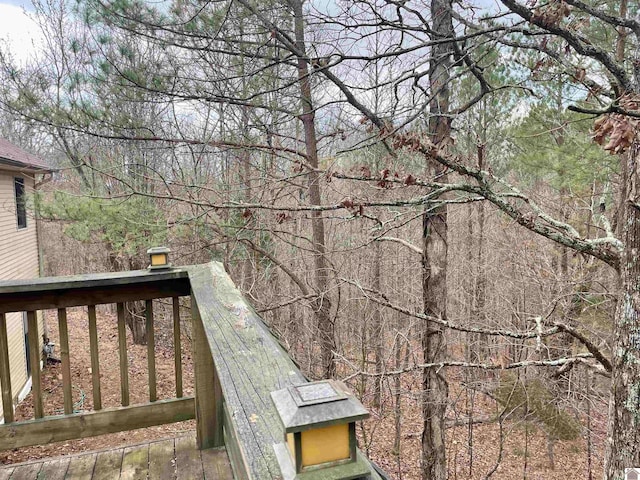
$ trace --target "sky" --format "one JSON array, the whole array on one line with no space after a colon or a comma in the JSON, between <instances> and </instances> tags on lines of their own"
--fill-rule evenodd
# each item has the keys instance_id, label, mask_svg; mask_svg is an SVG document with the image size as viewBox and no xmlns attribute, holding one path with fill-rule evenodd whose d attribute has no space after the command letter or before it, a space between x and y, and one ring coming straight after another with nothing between
<instances>
[{"instance_id":1,"label":"sky","mask_svg":"<svg viewBox=\"0 0 640 480\"><path fill-rule=\"evenodd\" d=\"M33 8L29 0L0 0L0 40L4 42L8 42L9 48L16 59L23 61L27 59L35 50L34 42L37 43L39 36L39 31L37 26L33 20L29 18L28 14L25 10L33 14Z\"/></svg>"}]
</instances>

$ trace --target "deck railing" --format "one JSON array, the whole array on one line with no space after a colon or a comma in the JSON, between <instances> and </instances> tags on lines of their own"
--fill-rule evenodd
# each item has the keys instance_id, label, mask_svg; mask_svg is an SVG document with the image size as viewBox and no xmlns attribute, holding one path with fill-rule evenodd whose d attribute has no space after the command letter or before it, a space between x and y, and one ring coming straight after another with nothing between
<instances>
[{"instance_id":1,"label":"deck railing","mask_svg":"<svg viewBox=\"0 0 640 480\"><path fill-rule=\"evenodd\" d=\"M170 271L144 271L41 279L0 284L0 382L2 389L4 424L0 426L0 450L80 438L181 421L195 418L194 397L183 397L179 298L190 294L188 275L185 270L175 269ZM6 314L13 312L26 312L28 328L34 419L15 421L13 407L14 394L11 389ZM41 374L42 355L37 324L38 310L53 310L57 312L64 407L61 415L44 416ZM86 306L91 364L92 411L73 413L71 366L73 359L70 354L67 308ZM125 318L125 301L145 301L145 319L147 335L148 402L130 405L129 374ZM117 313L120 381L120 407L103 408L96 307L104 304L115 304ZM158 400L157 391L153 299L168 298L172 301L176 391L175 398Z\"/></svg>"},{"instance_id":2,"label":"deck railing","mask_svg":"<svg viewBox=\"0 0 640 480\"><path fill-rule=\"evenodd\" d=\"M0 381L2 389L5 424L0 426L0 450L98 435L196 418L197 445L201 449L225 446L230 459L235 479L283 479L273 446L283 441L283 428L269 393L289 386L308 382L296 364L237 289L220 263L213 263L173 269L49 278L0 284ZM16 422L13 416L11 384L8 362L5 313L26 310L29 323L29 335L36 331L36 310L58 309L64 397L64 415L44 416L40 378L40 348L35 338L29 340L33 381L34 419ZM72 411L70 364L66 316L66 308L87 305L94 407L92 412L76 413ZM148 346L149 402L130 406L124 314L124 302L145 300ZM100 360L97 346L96 305L117 304L117 312L121 383L121 407L101 409ZM154 321L152 299L170 298L172 302L175 355L176 398L157 400L154 353ZM183 397L180 336L179 297L191 296L192 337L195 397ZM372 468L371 479L381 479L376 470Z\"/></svg>"}]
</instances>

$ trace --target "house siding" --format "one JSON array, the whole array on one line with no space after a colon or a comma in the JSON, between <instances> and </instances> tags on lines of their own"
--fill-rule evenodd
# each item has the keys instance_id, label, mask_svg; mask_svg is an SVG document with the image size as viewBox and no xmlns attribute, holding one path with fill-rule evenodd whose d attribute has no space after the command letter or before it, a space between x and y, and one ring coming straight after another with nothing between
<instances>
[{"instance_id":1,"label":"house siding","mask_svg":"<svg viewBox=\"0 0 640 480\"><path fill-rule=\"evenodd\" d=\"M27 196L33 193L35 185L33 175L0 170L0 281L35 278L39 276L39 267L38 244L35 218L27 212L27 228L18 229L14 183L14 177L24 178L25 189ZM11 374L12 393L14 397L14 402L29 380L27 376L24 343L23 313L9 313L7 317L7 328L9 348L9 359ZM38 317L40 343L42 340L41 335L44 330L42 315Z\"/></svg>"}]
</instances>

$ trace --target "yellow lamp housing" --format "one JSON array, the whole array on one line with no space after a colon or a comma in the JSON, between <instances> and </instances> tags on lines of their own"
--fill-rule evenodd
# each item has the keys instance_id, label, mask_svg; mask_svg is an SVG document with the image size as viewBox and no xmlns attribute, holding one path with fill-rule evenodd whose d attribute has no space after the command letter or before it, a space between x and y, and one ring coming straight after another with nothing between
<instances>
[{"instance_id":1,"label":"yellow lamp housing","mask_svg":"<svg viewBox=\"0 0 640 480\"><path fill-rule=\"evenodd\" d=\"M166 247L154 247L147 250L147 254L149 255L150 259L150 263L148 267L150 270L171 268L171 264L169 262L169 254L171 250Z\"/></svg>"},{"instance_id":2,"label":"yellow lamp housing","mask_svg":"<svg viewBox=\"0 0 640 480\"><path fill-rule=\"evenodd\" d=\"M330 380L324 380L290 387L270 393L284 428L284 442L273 445L285 480L343 480L367 478L371 473L368 463L359 455L356 445L355 422L368 417L369 413L362 405L347 389L343 383Z\"/></svg>"}]
</instances>

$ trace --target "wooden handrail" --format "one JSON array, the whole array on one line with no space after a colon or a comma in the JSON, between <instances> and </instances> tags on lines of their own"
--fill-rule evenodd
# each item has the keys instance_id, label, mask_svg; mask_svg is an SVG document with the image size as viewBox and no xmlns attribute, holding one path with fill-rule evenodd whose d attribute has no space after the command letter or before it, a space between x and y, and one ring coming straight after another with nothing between
<instances>
[{"instance_id":1,"label":"wooden handrail","mask_svg":"<svg viewBox=\"0 0 640 480\"><path fill-rule=\"evenodd\" d=\"M222 409L225 445L231 461L236 479L262 480L283 478L275 454L274 445L284 441L284 431L270 393L290 385L297 385L308 382L296 364L234 284L221 263L213 262L209 264L188 267L192 302L199 315L202 331L196 332L196 337L205 337L216 372L216 380L220 386L220 394L209 408ZM371 480L382 479L372 466Z\"/></svg>"},{"instance_id":2,"label":"wooden handrail","mask_svg":"<svg viewBox=\"0 0 640 480\"><path fill-rule=\"evenodd\" d=\"M0 313L19 312L24 311L27 304L31 310L53 309L80 306L117 303L160 298L171 298L177 296L189 296L190 290L187 269L177 268L166 271L136 271L72 276L34 279L30 281L0 282Z\"/></svg>"}]
</instances>

